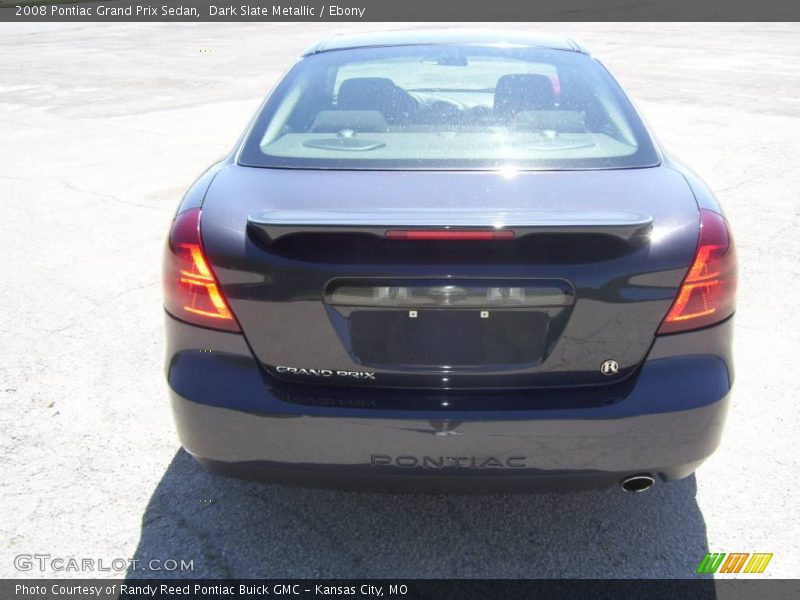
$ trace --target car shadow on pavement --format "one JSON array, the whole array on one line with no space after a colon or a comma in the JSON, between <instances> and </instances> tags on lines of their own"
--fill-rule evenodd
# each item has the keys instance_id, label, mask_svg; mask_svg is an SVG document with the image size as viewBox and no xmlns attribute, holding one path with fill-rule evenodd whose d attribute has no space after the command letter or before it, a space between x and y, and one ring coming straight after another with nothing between
<instances>
[{"instance_id":1,"label":"car shadow on pavement","mask_svg":"<svg viewBox=\"0 0 800 600\"><path fill-rule=\"evenodd\" d=\"M153 494L143 515L140 541L128 577L373 578L553 578L692 578L707 549L705 523L695 500L696 484L694 476L668 484L658 484L646 494L624 494L617 489L563 493L494 495L415 495L315 490L228 479L206 473L185 451L179 450ZM165 569L174 566L167 559L193 561L193 569L168 571L147 569L152 559ZM713 582L709 581L709 597L713 597Z\"/></svg>"}]
</instances>

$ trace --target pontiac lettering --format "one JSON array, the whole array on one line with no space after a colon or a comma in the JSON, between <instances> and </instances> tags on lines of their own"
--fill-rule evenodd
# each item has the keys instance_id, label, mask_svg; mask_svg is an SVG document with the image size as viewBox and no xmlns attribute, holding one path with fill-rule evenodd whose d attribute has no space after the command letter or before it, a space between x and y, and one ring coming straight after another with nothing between
<instances>
[{"instance_id":1,"label":"pontiac lettering","mask_svg":"<svg viewBox=\"0 0 800 600\"><path fill-rule=\"evenodd\" d=\"M391 466L415 468L431 468L435 469L452 468L484 469L489 468L526 468L526 456L511 456L506 458L465 456L418 456L408 455L394 456L379 454L371 454L371 466Z\"/></svg>"}]
</instances>

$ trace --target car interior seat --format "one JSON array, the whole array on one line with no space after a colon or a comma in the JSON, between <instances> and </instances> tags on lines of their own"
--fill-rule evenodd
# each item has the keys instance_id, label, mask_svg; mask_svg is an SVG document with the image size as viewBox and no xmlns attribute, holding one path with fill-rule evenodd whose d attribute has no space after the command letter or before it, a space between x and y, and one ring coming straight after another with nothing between
<instances>
[{"instance_id":1,"label":"car interior seat","mask_svg":"<svg viewBox=\"0 0 800 600\"><path fill-rule=\"evenodd\" d=\"M500 77L495 87L494 104L495 115L506 118L510 118L523 111L552 110L555 106L555 96L552 82L548 76L536 74L509 74Z\"/></svg>"},{"instance_id":2,"label":"car interior seat","mask_svg":"<svg viewBox=\"0 0 800 600\"><path fill-rule=\"evenodd\" d=\"M350 78L342 82L339 88L337 98L337 109L344 110L377 111L381 113L389 124L403 123L412 114L416 111L417 103L414 98L390 79L377 77Z\"/></svg>"}]
</instances>

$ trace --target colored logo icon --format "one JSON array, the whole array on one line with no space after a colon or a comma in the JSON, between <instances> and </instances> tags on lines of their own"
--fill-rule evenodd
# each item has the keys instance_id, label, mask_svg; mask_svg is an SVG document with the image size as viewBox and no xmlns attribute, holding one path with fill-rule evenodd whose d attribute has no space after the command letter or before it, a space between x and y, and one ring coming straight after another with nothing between
<instances>
[{"instance_id":1,"label":"colored logo icon","mask_svg":"<svg viewBox=\"0 0 800 600\"><path fill-rule=\"evenodd\" d=\"M772 558L772 553L707 553L696 569L697 574L706 574L723 573L730 574L735 573L758 574L763 573Z\"/></svg>"}]
</instances>

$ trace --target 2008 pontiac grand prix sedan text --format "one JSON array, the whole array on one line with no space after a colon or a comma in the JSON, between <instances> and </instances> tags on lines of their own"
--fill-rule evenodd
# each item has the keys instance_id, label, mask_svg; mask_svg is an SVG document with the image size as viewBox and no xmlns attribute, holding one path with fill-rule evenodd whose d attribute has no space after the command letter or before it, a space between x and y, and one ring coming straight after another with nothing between
<instances>
[{"instance_id":1,"label":"2008 pontiac grand prix sedan text","mask_svg":"<svg viewBox=\"0 0 800 600\"><path fill-rule=\"evenodd\" d=\"M733 378L731 347L736 268L730 231L712 194L699 179L664 155L615 81L595 58L570 39L547 39L519 34L424 32L334 37L310 48L275 87L235 150L198 179L181 203L171 229L165 261L167 376L181 443L199 462L219 473L317 485L404 489L489 491L619 484L630 492L689 475L718 445Z\"/></svg>"}]
</instances>

